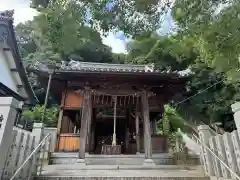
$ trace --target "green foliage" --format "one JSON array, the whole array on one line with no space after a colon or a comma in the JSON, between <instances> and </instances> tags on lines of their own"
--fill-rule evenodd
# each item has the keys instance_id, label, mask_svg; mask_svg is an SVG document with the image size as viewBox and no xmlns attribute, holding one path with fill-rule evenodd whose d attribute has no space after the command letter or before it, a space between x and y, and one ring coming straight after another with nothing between
<instances>
[{"instance_id":1,"label":"green foliage","mask_svg":"<svg viewBox=\"0 0 240 180\"><path fill-rule=\"evenodd\" d=\"M60 24L64 22L68 24L78 24L71 22L71 16L73 16L77 19L80 24L86 23L94 29L100 30L104 33L107 33L112 30L121 30L127 34L132 35L138 35L143 33L147 31L153 31L157 29L160 25L160 17L161 15L169 5L169 1L149 0L137 0L133 1L127 0L118 0L114 1L110 0L101 0L97 1L93 0L81 0L83 1L75 0L70 1L64 0L56 0L52 1L46 0L32 0L32 7L36 8L39 12L43 12L49 14L47 17L52 27L51 31L57 36L61 35L61 33L65 33L64 27L58 30ZM73 29L71 30L66 24L65 30L75 31ZM72 37L76 36L75 32ZM70 17L69 21L64 21L68 19ZM53 17L59 17L55 19ZM64 12L62 11L64 8Z\"/></svg>"},{"instance_id":2,"label":"green foliage","mask_svg":"<svg viewBox=\"0 0 240 180\"><path fill-rule=\"evenodd\" d=\"M217 71L216 68L210 66L202 59L200 50L196 45L195 39L188 34L187 35L187 30L184 32L180 32L173 36L168 37L155 35L156 34L147 34L142 36L137 40L133 41L128 44L128 60L132 63L143 64L155 62L157 68L163 70L182 70L187 68L191 69L192 73L186 87L187 92L179 94L176 96L178 100L173 102L173 106L177 105L177 111L187 122L188 126L195 128L194 126L198 125L201 120L208 124L214 122L222 122L225 130L230 131L235 129L230 105L239 99L239 83L226 81L225 74L226 73ZM177 103L184 99L188 99L188 100L179 104ZM189 99L191 96L195 96Z\"/></svg>"},{"instance_id":3,"label":"green foliage","mask_svg":"<svg viewBox=\"0 0 240 180\"><path fill-rule=\"evenodd\" d=\"M36 106L31 109L23 112L23 117L27 119L29 123L29 121L30 121L38 123L42 122L42 118L44 110L44 106ZM55 127L57 126L57 122L58 118L57 119L58 113L58 109L57 107L53 107L51 108L47 108L46 111L45 118L43 122L46 127Z\"/></svg>"},{"instance_id":4,"label":"green foliage","mask_svg":"<svg viewBox=\"0 0 240 180\"><path fill-rule=\"evenodd\" d=\"M44 103L45 92L43 88L41 88L39 82L34 74L29 69L33 67L37 61L46 64L54 64L59 63L63 60L68 61L71 59L79 61L115 63L125 63L125 56L121 54L122 55L113 54L110 47L106 46L102 42L100 33L92 28L86 25L79 13L81 13L76 3L72 2L67 3L65 7L59 2L48 8L42 9L39 14L35 17L33 21L29 21L23 24L18 24L16 27L16 34L19 44L21 54L23 59L23 63L26 67L30 82L36 94L40 101L40 105ZM52 100L50 104L55 103Z\"/></svg>"},{"instance_id":5,"label":"green foliage","mask_svg":"<svg viewBox=\"0 0 240 180\"><path fill-rule=\"evenodd\" d=\"M176 70L181 70L186 69L190 61L193 56L192 49L185 47L182 46L182 42L177 38L179 37L174 37L160 36L156 34L153 34L145 37L141 37L140 40L136 40L131 42L127 45L128 52L128 58L130 62L130 63L139 64L146 64L155 63L157 69L164 70L169 70L167 69Z\"/></svg>"},{"instance_id":6,"label":"green foliage","mask_svg":"<svg viewBox=\"0 0 240 180\"><path fill-rule=\"evenodd\" d=\"M162 119L163 127L163 131L166 135L167 134L174 132L173 133L177 132L178 128L182 129L184 132L186 129L185 122L184 120L179 114L176 109L172 107L169 105L164 105L164 113Z\"/></svg>"},{"instance_id":7,"label":"green foliage","mask_svg":"<svg viewBox=\"0 0 240 180\"><path fill-rule=\"evenodd\" d=\"M173 16L183 32L193 39L194 45L199 51L199 57L201 61L214 68L219 72L223 72L227 76L229 80L238 79L240 75L238 71L239 67L239 63L240 31L239 32L240 25L240 19L238 18L240 14L240 1L235 1L217 0L198 0L194 1L186 0L178 0L175 4L173 10Z\"/></svg>"},{"instance_id":8,"label":"green foliage","mask_svg":"<svg viewBox=\"0 0 240 180\"><path fill-rule=\"evenodd\" d=\"M218 73L204 63L202 62L197 62L192 68L194 75L187 85L188 92L184 96L184 99L195 94L199 93L200 94L190 99L186 102L180 105L185 109L188 109L188 114L195 118L196 117L200 118L207 123L211 123L215 121L222 121L226 120L227 116L225 115L231 114L231 107L230 109L231 104L238 100L238 96L239 92L238 88L236 88L236 84L226 83L222 73ZM202 91L209 87L212 87L204 91Z\"/></svg>"},{"instance_id":9,"label":"green foliage","mask_svg":"<svg viewBox=\"0 0 240 180\"><path fill-rule=\"evenodd\" d=\"M169 149L171 152L175 152L176 150L176 141L178 137L177 134L178 128L182 129L183 131L187 131L188 127L187 125L186 127L185 120L178 114L177 110L169 105L164 105L164 113L162 118L161 121L158 122L158 134L162 134L167 136Z\"/></svg>"},{"instance_id":10,"label":"green foliage","mask_svg":"<svg viewBox=\"0 0 240 180\"><path fill-rule=\"evenodd\" d=\"M160 16L170 5L170 1L150 0L137 0L133 1L127 0L116 1L104 0L95 1L93 0L85 0L81 1L75 0L70 1L66 0L32 0L32 6L38 10L39 14L33 20L17 26L16 31L20 46L20 50L26 67L31 67L37 61L48 63L57 63L63 60L67 60L72 59L80 61L118 63L123 63L146 64L155 63L157 69L164 70L183 70L187 68L191 69L192 74L186 86L187 92L178 94L178 101L184 99L195 96L180 104L176 101L172 102L178 105L176 110L171 107L166 107L164 115L165 123L169 122L169 127L163 130L166 131L175 132L177 127L181 126L182 121L181 116L188 121L191 119L198 122L204 120L207 124L216 121L221 121L225 130L231 131L235 129L230 105L234 102L240 100L239 82L234 81L240 77L239 71L240 33L239 29L240 23L239 17L240 7L240 1L234 0L230 2L225 0L178 0L174 2L172 10L172 15L180 30L175 35L167 36L160 36L153 32L160 27ZM101 36L106 34L110 31L117 31L121 30L127 35L135 39L127 44L128 54L113 54L110 48L106 46L102 43ZM38 80L29 72L30 81L36 93L43 103L45 92L39 85ZM206 91L207 87L211 87Z\"/></svg>"}]
</instances>

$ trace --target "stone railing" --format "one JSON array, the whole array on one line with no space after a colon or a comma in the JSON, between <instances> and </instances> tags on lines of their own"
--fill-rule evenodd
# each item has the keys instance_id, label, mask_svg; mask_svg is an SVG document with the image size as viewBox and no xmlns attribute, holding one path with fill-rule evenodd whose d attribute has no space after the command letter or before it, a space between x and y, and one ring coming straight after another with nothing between
<instances>
[{"instance_id":1,"label":"stone railing","mask_svg":"<svg viewBox=\"0 0 240 180\"><path fill-rule=\"evenodd\" d=\"M2 179L10 179L19 168L22 167L18 172L13 178L18 178L22 179L33 176L37 174L41 171L41 167L45 164L48 164L49 157L49 153L53 152L55 147L56 139L56 128L43 128L42 123L35 123L32 132L21 129L17 127L13 127L12 134L10 141L11 143L6 156L6 160L3 172ZM39 145L42 140L42 138L48 136L46 140ZM33 152L35 150L35 152L29 160L25 162Z\"/></svg>"},{"instance_id":2,"label":"stone railing","mask_svg":"<svg viewBox=\"0 0 240 180\"><path fill-rule=\"evenodd\" d=\"M35 170L30 171L33 165L37 167L39 163L36 162L34 158L39 159L35 156L24 164L26 160L37 147L41 150L39 156L44 160L41 164L48 159L49 152L52 152L54 147L56 143L56 132L56 128L44 128L42 123L34 123L34 126L32 132L24 130L18 127L14 127L14 123L19 110L23 106L20 106L21 102L18 101L12 97L0 97L0 176L2 180L9 180L16 171L22 166L21 170L19 170L17 175L15 175L15 179L23 179L29 177L29 173L32 173L36 172L38 168ZM47 133L50 134L48 139L49 141L44 142L40 148L39 144ZM40 152L36 150L38 153Z\"/></svg>"},{"instance_id":3,"label":"stone railing","mask_svg":"<svg viewBox=\"0 0 240 180\"><path fill-rule=\"evenodd\" d=\"M214 133L207 125L202 125L198 126L199 136L199 140L201 148L201 157L206 175L226 179L239 179L240 169L240 130L239 132L240 126L239 120L240 116L240 103L238 102L231 106L234 113L234 117L235 123L238 129L230 133L226 132L222 135Z\"/></svg>"},{"instance_id":4,"label":"stone railing","mask_svg":"<svg viewBox=\"0 0 240 180\"><path fill-rule=\"evenodd\" d=\"M21 163L13 173L14 174L10 177L4 178L5 179L15 180L16 179L26 179L30 180L33 179L34 176L41 175L43 168L45 157L46 152L45 150L46 148L44 147L48 146L49 148L47 149L50 149L50 144L51 137L51 133L50 133L44 137L39 144L35 147L31 153L29 153L25 160L22 162Z\"/></svg>"}]
</instances>

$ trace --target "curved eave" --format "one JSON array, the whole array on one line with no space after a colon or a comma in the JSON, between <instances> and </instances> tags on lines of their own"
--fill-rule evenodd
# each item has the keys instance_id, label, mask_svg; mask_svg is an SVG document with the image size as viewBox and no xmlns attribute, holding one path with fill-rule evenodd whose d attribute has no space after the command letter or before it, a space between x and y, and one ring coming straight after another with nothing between
<instances>
[{"instance_id":1,"label":"curved eave","mask_svg":"<svg viewBox=\"0 0 240 180\"><path fill-rule=\"evenodd\" d=\"M16 71L14 72L18 73L19 76L21 80L25 90L28 97L27 101L24 101L31 105L33 105L37 103L38 101L37 97L36 97L32 88L28 80L28 78L25 69L21 60L21 59L14 31L13 24L13 20L10 18L0 18L0 29L2 25L2 29L3 28L8 31L7 32L7 34L3 34L6 33L6 32L0 32L0 42L1 40L5 42L9 48L5 51L10 51L13 57L16 68ZM1 36L5 36L6 37L1 37Z\"/></svg>"},{"instance_id":2,"label":"curved eave","mask_svg":"<svg viewBox=\"0 0 240 180\"><path fill-rule=\"evenodd\" d=\"M106 71L89 71L69 70L55 70L54 73L53 78L61 80L67 80L76 79L76 77L88 78L95 77L97 78L106 76L113 77L117 76L129 79L139 78L140 79L164 80L175 81L182 83L182 82L186 82L190 77L191 76L180 76L179 74L175 73L171 73L151 72L126 72ZM37 74L39 75L37 76L45 77L45 78L49 76L49 71L45 70L36 70L36 69L32 71Z\"/></svg>"},{"instance_id":3,"label":"curved eave","mask_svg":"<svg viewBox=\"0 0 240 180\"><path fill-rule=\"evenodd\" d=\"M21 101L25 101L25 99L21 96L6 86L2 83L0 81L0 96L6 97L7 96L11 96L15 98L17 100Z\"/></svg>"}]
</instances>

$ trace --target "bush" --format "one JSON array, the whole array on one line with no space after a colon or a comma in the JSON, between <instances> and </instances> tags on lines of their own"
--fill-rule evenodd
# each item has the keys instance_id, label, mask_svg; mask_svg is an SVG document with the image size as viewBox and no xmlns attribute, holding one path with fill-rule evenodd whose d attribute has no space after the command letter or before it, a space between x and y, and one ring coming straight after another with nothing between
<instances>
[{"instance_id":1,"label":"bush","mask_svg":"<svg viewBox=\"0 0 240 180\"><path fill-rule=\"evenodd\" d=\"M44 110L44 106L42 105L38 105L29 110L24 111L23 113L23 117L29 121L27 122L38 123L42 122L42 118ZM46 127L55 127L57 126L58 116L58 112L59 112L57 107L53 107L51 108L47 108L46 111L45 117L43 122Z\"/></svg>"}]
</instances>

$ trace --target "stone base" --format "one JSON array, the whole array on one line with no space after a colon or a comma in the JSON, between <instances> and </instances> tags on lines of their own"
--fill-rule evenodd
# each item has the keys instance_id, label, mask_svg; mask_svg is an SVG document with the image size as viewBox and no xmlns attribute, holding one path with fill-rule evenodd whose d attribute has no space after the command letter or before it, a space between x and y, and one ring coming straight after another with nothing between
<instances>
[{"instance_id":1,"label":"stone base","mask_svg":"<svg viewBox=\"0 0 240 180\"><path fill-rule=\"evenodd\" d=\"M156 165L154 161L151 159L145 159L143 163L144 166L155 166Z\"/></svg>"},{"instance_id":2,"label":"stone base","mask_svg":"<svg viewBox=\"0 0 240 180\"><path fill-rule=\"evenodd\" d=\"M77 164L79 164L81 166L86 166L86 164L85 159L77 159Z\"/></svg>"},{"instance_id":3,"label":"stone base","mask_svg":"<svg viewBox=\"0 0 240 180\"><path fill-rule=\"evenodd\" d=\"M140 155L140 152L136 152L136 155Z\"/></svg>"}]
</instances>

